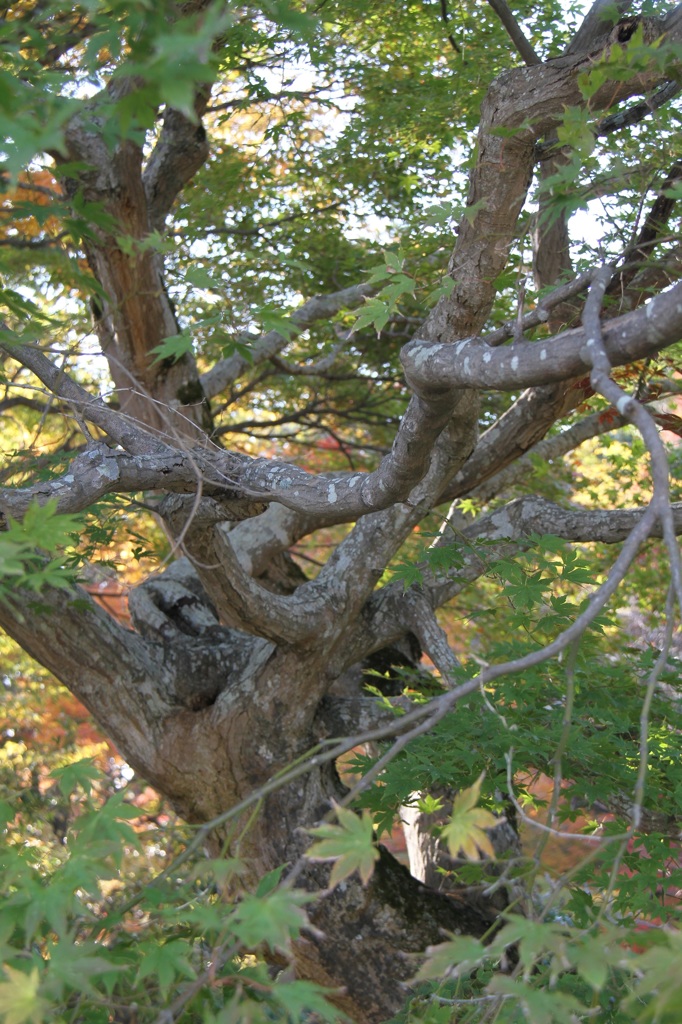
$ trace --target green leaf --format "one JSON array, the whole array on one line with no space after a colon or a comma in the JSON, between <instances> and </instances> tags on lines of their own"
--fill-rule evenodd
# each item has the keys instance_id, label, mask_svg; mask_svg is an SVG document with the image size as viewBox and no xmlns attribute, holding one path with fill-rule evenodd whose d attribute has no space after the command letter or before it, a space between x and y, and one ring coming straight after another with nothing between
<instances>
[{"instance_id":1,"label":"green leaf","mask_svg":"<svg viewBox=\"0 0 682 1024\"><path fill-rule=\"evenodd\" d=\"M400 563L391 569L391 574L392 580L403 583L403 589L407 590L410 586L422 584L424 579L422 570L417 565L409 563Z\"/></svg>"},{"instance_id":2,"label":"green leaf","mask_svg":"<svg viewBox=\"0 0 682 1024\"><path fill-rule=\"evenodd\" d=\"M404 260L398 254L391 251L385 251L385 262L387 268L397 273L402 271L404 264Z\"/></svg>"},{"instance_id":3,"label":"green leaf","mask_svg":"<svg viewBox=\"0 0 682 1024\"><path fill-rule=\"evenodd\" d=\"M291 938L296 938L308 920L302 906L312 898L308 893L283 889L269 893L265 898L254 895L246 896L237 906L230 920L230 924L238 940L248 949L254 949L264 944L274 950L286 953L290 949Z\"/></svg>"},{"instance_id":4,"label":"green leaf","mask_svg":"<svg viewBox=\"0 0 682 1024\"><path fill-rule=\"evenodd\" d=\"M295 1022L313 1019L317 1021L333 1022L350 1020L345 1014L330 1003L326 997L334 995L334 991L309 981L299 980L289 981L280 982L273 986L272 995L288 1015L290 1021Z\"/></svg>"},{"instance_id":5,"label":"green leaf","mask_svg":"<svg viewBox=\"0 0 682 1024\"><path fill-rule=\"evenodd\" d=\"M367 299L362 311L352 325L352 331L356 332L368 326L373 325L378 335L386 324L390 314L390 309L387 303L378 298Z\"/></svg>"},{"instance_id":6,"label":"green leaf","mask_svg":"<svg viewBox=\"0 0 682 1024\"><path fill-rule=\"evenodd\" d=\"M236 858L217 858L215 859L202 859L193 867L189 877L194 880L205 881L213 881L221 887L237 876L244 873L246 866L243 860ZM167 900L167 895L163 894L163 901Z\"/></svg>"},{"instance_id":7,"label":"green leaf","mask_svg":"<svg viewBox=\"0 0 682 1024\"><path fill-rule=\"evenodd\" d=\"M479 212L487 206L487 200L484 198L474 203L466 206L463 210L463 216L471 226L473 225Z\"/></svg>"},{"instance_id":8,"label":"green leaf","mask_svg":"<svg viewBox=\"0 0 682 1024\"><path fill-rule=\"evenodd\" d=\"M53 552L67 545L71 540L74 533L81 529L81 520L77 516L57 513L58 503L54 498L41 505L35 500L29 507L20 525L12 520L8 536L12 539L22 539L35 546Z\"/></svg>"},{"instance_id":9,"label":"green leaf","mask_svg":"<svg viewBox=\"0 0 682 1024\"><path fill-rule=\"evenodd\" d=\"M682 1012L682 977L679 968L682 951L682 938L680 934L671 930L665 933L665 945L657 944L636 958L628 965L636 980L633 985L633 991L624 1004L624 1008L637 1015L636 1020L654 1024L664 1021L668 1024L676 1024Z\"/></svg>"},{"instance_id":10,"label":"green leaf","mask_svg":"<svg viewBox=\"0 0 682 1024\"><path fill-rule=\"evenodd\" d=\"M278 310L267 307L263 307L258 310L256 314L262 325L264 332L275 331L288 341L298 334L300 329L295 322L291 320L290 316L283 314Z\"/></svg>"},{"instance_id":11,"label":"green leaf","mask_svg":"<svg viewBox=\"0 0 682 1024\"><path fill-rule=\"evenodd\" d=\"M156 354L153 363L156 363L168 359L176 362L184 356L191 353L193 349L193 339L188 333L180 333L164 339L156 346L149 351Z\"/></svg>"},{"instance_id":12,"label":"green leaf","mask_svg":"<svg viewBox=\"0 0 682 1024\"><path fill-rule=\"evenodd\" d=\"M195 287L209 291L215 291L219 285L215 280L210 272L204 267L198 265L194 265L187 268L184 273L185 280Z\"/></svg>"},{"instance_id":13,"label":"green leaf","mask_svg":"<svg viewBox=\"0 0 682 1024\"><path fill-rule=\"evenodd\" d=\"M50 979L59 981L64 989L79 992L95 993L95 988L91 982L106 975L116 975L125 969L124 965L114 963L108 950L93 942L75 942L72 934L51 947L50 954Z\"/></svg>"},{"instance_id":14,"label":"green leaf","mask_svg":"<svg viewBox=\"0 0 682 1024\"><path fill-rule=\"evenodd\" d=\"M59 788L63 795L68 797L79 787L89 796L94 782L102 778L102 773L97 767L92 758L85 758L52 770L50 777L56 780Z\"/></svg>"},{"instance_id":15,"label":"green leaf","mask_svg":"<svg viewBox=\"0 0 682 1024\"><path fill-rule=\"evenodd\" d=\"M413 295L416 287L416 283L414 279L402 274L398 274L392 278L390 284L384 287L380 294L381 298L387 300L390 308L393 309L402 295L407 294Z\"/></svg>"},{"instance_id":16,"label":"green leaf","mask_svg":"<svg viewBox=\"0 0 682 1024\"><path fill-rule=\"evenodd\" d=\"M332 889L340 882L357 870L365 886L373 874L375 862L379 859L379 853L374 842L373 820L366 810L361 816L346 808L336 806L335 811L339 824L324 824L309 830L310 835L317 836L319 840L310 847L306 855L309 859L318 861L335 860L329 884Z\"/></svg>"},{"instance_id":17,"label":"green leaf","mask_svg":"<svg viewBox=\"0 0 682 1024\"><path fill-rule=\"evenodd\" d=\"M579 976L591 986L595 992L600 992L606 984L609 974L609 960L608 951L605 950L603 940L600 938L585 940L582 944L570 943L567 953L571 961L575 966Z\"/></svg>"},{"instance_id":18,"label":"green leaf","mask_svg":"<svg viewBox=\"0 0 682 1024\"><path fill-rule=\"evenodd\" d=\"M440 298L450 296L456 284L456 280L449 276L446 276L438 287L429 293L424 301L428 307L434 306Z\"/></svg>"},{"instance_id":19,"label":"green leaf","mask_svg":"<svg viewBox=\"0 0 682 1024\"><path fill-rule=\"evenodd\" d=\"M16 809L8 801L0 800L0 830L5 829L7 825L13 821L16 815Z\"/></svg>"},{"instance_id":20,"label":"green leaf","mask_svg":"<svg viewBox=\"0 0 682 1024\"><path fill-rule=\"evenodd\" d=\"M265 897L271 892L275 890L279 882L284 871L285 865L281 865L266 874L260 881L255 894L258 897Z\"/></svg>"},{"instance_id":21,"label":"green leaf","mask_svg":"<svg viewBox=\"0 0 682 1024\"><path fill-rule=\"evenodd\" d=\"M492 994L509 996L517 1003L522 1011L527 1024L576 1024L576 1021L582 1019L586 1009L573 995L554 990L535 989L525 982L500 975L495 975L486 989Z\"/></svg>"},{"instance_id":22,"label":"green leaf","mask_svg":"<svg viewBox=\"0 0 682 1024\"><path fill-rule=\"evenodd\" d=\"M391 277L391 270L385 265L381 265L371 268L371 271L368 283L372 284L381 282Z\"/></svg>"},{"instance_id":23,"label":"green leaf","mask_svg":"<svg viewBox=\"0 0 682 1024\"><path fill-rule=\"evenodd\" d=\"M152 977L157 981L162 997L166 998L170 990L179 978L187 978L193 980L196 976L196 972L189 959L192 953L192 945L186 941L176 939L160 944L155 941L146 942L140 945L140 952L142 956L136 979L136 984L147 978Z\"/></svg>"}]
</instances>

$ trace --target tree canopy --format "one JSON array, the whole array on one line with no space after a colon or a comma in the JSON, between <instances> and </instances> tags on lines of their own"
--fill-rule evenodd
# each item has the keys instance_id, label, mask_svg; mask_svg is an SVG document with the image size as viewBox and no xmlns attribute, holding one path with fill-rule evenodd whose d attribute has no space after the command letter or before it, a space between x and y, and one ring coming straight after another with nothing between
<instances>
[{"instance_id":1,"label":"tree canopy","mask_svg":"<svg viewBox=\"0 0 682 1024\"><path fill-rule=\"evenodd\" d=\"M682 594L679 407L682 329L680 92L682 8L659 3L364 0L140 0L23 0L2 8L0 63L0 417L0 625L4 631L0 817L7 839L0 857L0 1021L151 1024L245 1021L671 1022L680 1020L677 863L682 783L678 638ZM401 827L410 871L395 853Z\"/></svg>"}]
</instances>

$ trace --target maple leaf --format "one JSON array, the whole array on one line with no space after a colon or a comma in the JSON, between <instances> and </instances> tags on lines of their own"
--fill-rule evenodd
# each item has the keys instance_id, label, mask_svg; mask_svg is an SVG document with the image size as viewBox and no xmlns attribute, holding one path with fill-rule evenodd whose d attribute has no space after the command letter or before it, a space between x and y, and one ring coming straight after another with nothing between
<instances>
[{"instance_id":1,"label":"maple leaf","mask_svg":"<svg viewBox=\"0 0 682 1024\"><path fill-rule=\"evenodd\" d=\"M374 843L373 820L366 810L361 817L347 808L336 806L335 810L339 824L324 824L309 830L310 834L319 837L320 841L314 843L307 853L309 859L318 861L335 860L329 883L331 889L357 869L364 886L369 881L379 854Z\"/></svg>"},{"instance_id":2,"label":"maple leaf","mask_svg":"<svg viewBox=\"0 0 682 1024\"><path fill-rule=\"evenodd\" d=\"M480 791L485 772L478 779L472 786L460 791L453 801L453 810L448 824L443 828L442 833L453 856L461 855L470 860L475 860L487 856L494 859L495 855L492 844L485 830L499 825L502 819L495 817L491 812L476 806L480 797Z\"/></svg>"}]
</instances>

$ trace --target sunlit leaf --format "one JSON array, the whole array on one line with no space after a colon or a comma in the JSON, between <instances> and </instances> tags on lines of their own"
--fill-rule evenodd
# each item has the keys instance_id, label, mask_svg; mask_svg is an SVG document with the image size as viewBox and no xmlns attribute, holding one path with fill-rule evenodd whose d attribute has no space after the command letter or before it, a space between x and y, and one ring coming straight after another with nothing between
<instances>
[{"instance_id":1,"label":"sunlit leaf","mask_svg":"<svg viewBox=\"0 0 682 1024\"><path fill-rule=\"evenodd\" d=\"M336 806L335 811L339 824L324 824L309 830L311 835L319 839L307 850L307 857L312 860L324 861L331 860L335 861L329 883L331 889L357 870L365 886L373 874L375 862L380 858L375 843L372 817L365 811L361 816L346 808Z\"/></svg>"},{"instance_id":2,"label":"sunlit leaf","mask_svg":"<svg viewBox=\"0 0 682 1024\"><path fill-rule=\"evenodd\" d=\"M453 810L449 821L441 830L452 856L463 856L474 861L483 856L494 858L495 852L489 837L485 830L492 828L499 824L501 819L495 817L491 812L476 806L480 798L480 792L484 774L471 786L459 791L453 801Z\"/></svg>"}]
</instances>

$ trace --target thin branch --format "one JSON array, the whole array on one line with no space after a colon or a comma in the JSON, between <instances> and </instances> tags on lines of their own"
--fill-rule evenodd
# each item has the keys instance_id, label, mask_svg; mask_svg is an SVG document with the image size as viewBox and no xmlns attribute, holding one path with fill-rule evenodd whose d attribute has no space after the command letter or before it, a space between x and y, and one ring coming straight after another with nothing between
<instances>
[{"instance_id":1,"label":"thin branch","mask_svg":"<svg viewBox=\"0 0 682 1024\"><path fill-rule=\"evenodd\" d=\"M427 566L420 566L423 577L422 590L432 608L438 608L454 598L489 570L493 563L530 547L529 536L552 535L571 542L615 544L625 540L640 526L643 516L652 514L643 509L591 510L572 506L568 508L535 496L516 499L479 517L475 522L453 526L460 558L456 567L435 577ZM401 583L395 582L384 586L369 598L353 633L347 636L343 651L339 655L338 674L373 652L395 641L414 627L409 616L411 588L406 594ZM672 506L676 534L682 534L682 502ZM663 536L662 525L654 518L648 533L653 537ZM453 544L452 528L448 533L442 532L436 545ZM448 520L456 524L462 520L455 506Z\"/></svg>"},{"instance_id":2,"label":"thin branch","mask_svg":"<svg viewBox=\"0 0 682 1024\"><path fill-rule=\"evenodd\" d=\"M237 98L210 105L207 109L206 113L218 113L226 110L243 109L263 103L275 103L285 99L305 101L318 94L329 90L331 86L326 83L307 90L283 90L277 93L270 93L266 96L255 96L247 94Z\"/></svg>"},{"instance_id":3,"label":"thin branch","mask_svg":"<svg viewBox=\"0 0 682 1024\"><path fill-rule=\"evenodd\" d=\"M296 211L278 218L267 221L263 221L251 228L233 227L220 227L214 226L204 229L203 234L222 235L229 235L241 237L248 237L257 236L265 230L287 223L306 218L337 209L343 205L346 200L338 200L321 207Z\"/></svg>"},{"instance_id":4,"label":"thin branch","mask_svg":"<svg viewBox=\"0 0 682 1024\"><path fill-rule=\"evenodd\" d=\"M446 29L447 37L454 51L461 55L462 51L461 48L456 41L449 28L450 17L447 6L447 0L440 0L441 15L441 19Z\"/></svg>"},{"instance_id":5,"label":"thin branch","mask_svg":"<svg viewBox=\"0 0 682 1024\"><path fill-rule=\"evenodd\" d=\"M30 180L16 182L16 187L21 190L32 192L37 192L49 198L58 202L63 201L66 197L63 192L58 192L51 188L34 182Z\"/></svg>"},{"instance_id":6,"label":"thin branch","mask_svg":"<svg viewBox=\"0 0 682 1024\"><path fill-rule=\"evenodd\" d=\"M17 249L32 250L44 249L53 247L63 240L69 233L63 230L56 235L40 239L24 239L17 237L8 237L0 238L0 246L9 247Z\"/></svg>"},{"instance_id":7,"label":"thin branch","mask_svg":"<svg viewBox=\"0 0 682 1024\"><path fill-rule=\"evenodd\" d=\"M80 409L82 414L124 448L135 454L167 452L167 445L154 437L137 424L111 409L99 398L93 396L50 362L38 349L27 345L5 344L0 339L0 349L34 373L52 393L74 408ZM5 324L0 321L0 332L7 329Z\"/></svg>"},{"instance_id":8,"label":"thin branch","mask_svg":"<svg viewBox=\"0 0 682 1024\"><path fill-rule=\"evenodd\" d=\"M677 202L673 191L682 181L682 161L678 160L674 163L660 187L659 192L634 241L625 251L621 259L622 265L609 284L606 294L621 294L633 279L641 266L646 264L654 247L662 240L661 236L674 212Z\"/></svg>"},{"instance_id":9,"label":"thin branch","mask_svg":"<svg viewBox=\"0 0 682 1024\"><path fill-rule=\"evenodd\" d=\"M348 346L350 338L343 338L336 344L326 356L314 363L308 365L290 363L277 356L270 357L270 361L278 371L294 376L324 376L333 366L341 352ZM352 379L357 379L357 375L352 375Z\"/></svg>"},{"instance_id":10,"label":"thin branch","mask_svg":"<svg viewBox=\"0 0 682 1024\"><path fill-rule=\"evenodd\" d=\"M585 609L564 632L548 645L519 658L486 667L476 676L429 702L425 707L416 709L401 718L396 724L375 730L371 740L380 739L402 732L400 737L351 790L346 801L351 802L371 785L395 756L415 738L429 731L463 698L501 677L520 673L554 658L580 638L615 593L635 558L644 540L648 537L655 522L657 514L650 504L626 540L604 583L592 594Z\"/></svg>"},{"instance_id":11,"label":"thin branch","mask_svg":"<svg viewBox=\"0 0 682 1024\"><path fill-rule=\"evenodd\" d=\"M504 0L488 0L490 5L498 16L511 40L519 54L528 66L539 65L542 61L523 32L514 15Z\"/></svg>"},{"instance_id":12,"label":"thin branch","mask_svg":"<svg viewBox=\"0 0 682 1024\"><path fill-rule=\"evenodd\" d=\"M682 89L682 85L678 82L673 80L665 84L648 98L632 105L624 110L609 115L598 122L594 129L594 134L598 137L602 137L624 128L633 126L677 96Z\"/></svg>"},{"instance_id":13,"label":"thin branch","mask_svg":"<svg viewBox=\"0 0 682 1024\"><path fill-rule=\"evenodd\" d=\"M250 359L234 354L219 362L200 378L205 395L209 398L213 398L234 382L242 373L276 355L288 344L290 339L277 331L271 331L255 340L250 338L251 348ZM290 318L292 335L298 334L311 324L320 320L328 320L344 309L353 309L362 304L365 299L375 294L379 287L363 283L330 294L314 296L293 313Z\"/></svg>"},{"instance_id":14,"label":"thin branch","mask_svg":"<svg viewBox=\"0 0 682 1024\"><path fill-rule=\"evenodd\" d=\"M527 453L468 492L466 496L478 501L486 502L515 484L527 481L533 472L533 460L538 459L548 461L562 457L588 440L619 428L627 421L611 408L587 417L557 435L544 439L529 449Z\"/></svg>"},{"instance_id":15,"label":"thin branch","mask_svg":"<svg viewBox=\"0 0 682 1024\"><path fill-rule=\"evenodd\" d=\"M591 269L579 275L572 280L555 288L550 292L542 296L533 310L522 317L520 327L523 332L545 323L549 320L549 311L565 301L587 290L595 271ZM484 340L490 345L496 347L508 340L517 336L519 323L515 320L508 320L501 327L483 336Z\"/></svg>"}]
</instances>

